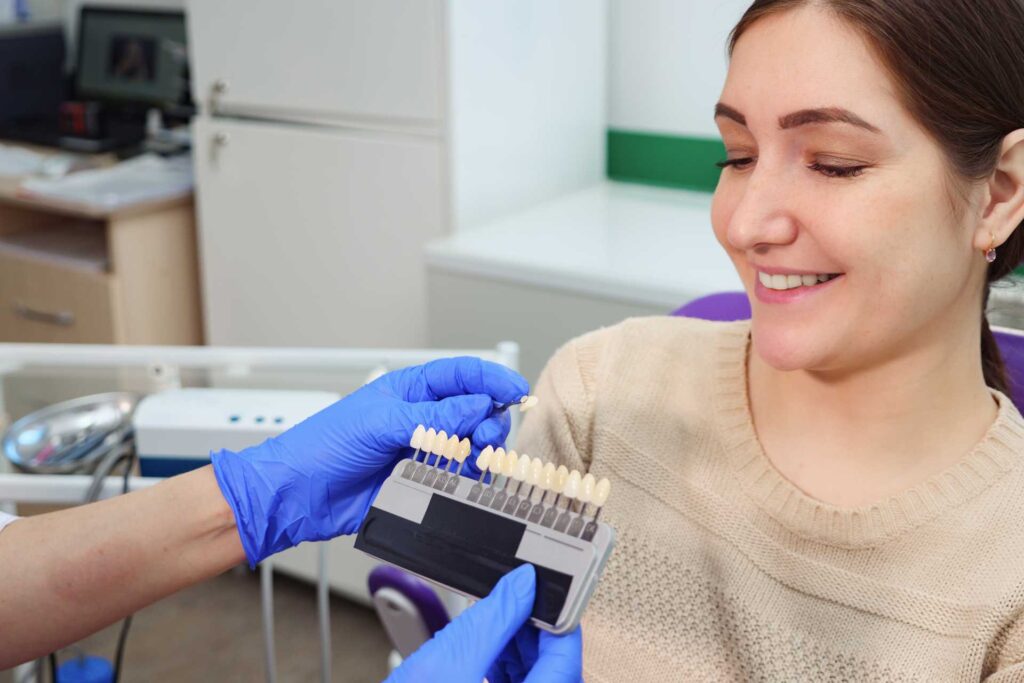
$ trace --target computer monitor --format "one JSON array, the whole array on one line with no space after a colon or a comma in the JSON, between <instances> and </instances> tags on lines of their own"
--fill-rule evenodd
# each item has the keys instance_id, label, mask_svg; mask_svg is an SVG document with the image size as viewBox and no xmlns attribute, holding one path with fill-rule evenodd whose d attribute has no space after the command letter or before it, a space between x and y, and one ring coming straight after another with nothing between
<instances>
[{"instance_id":1,"label":"computer monitor","mask_svg":"<svg viewBox=\"0 0 1024 683\"><path fill-rule=\"evenodd\" d=\"M65 82L64 71L65 51L63 29L59 24L49 25L4 27L0 29L0 129L6 130L13 126L21 127L46 125L52 128L56 125L59 107L65 96Z\"/></svg>"},{"instance_id":2,"label":"computer monitor","mask_svg":"<svg viewBox=\"0 0 1024 683\"><path fill-rule=\"evenodd\" d=\"M78 59L75 82L76 97L80 99L171 108L187 101L189 76L184 12L169 10L141 10L116 7L82 6L78 30Z\"/></svg>"}]
</instances>

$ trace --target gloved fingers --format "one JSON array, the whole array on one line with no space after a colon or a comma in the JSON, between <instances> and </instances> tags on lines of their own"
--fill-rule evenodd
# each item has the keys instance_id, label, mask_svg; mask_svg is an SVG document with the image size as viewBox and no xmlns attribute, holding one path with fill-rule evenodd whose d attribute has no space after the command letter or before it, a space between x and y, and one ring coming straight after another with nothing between
<instances>
[{"instance_id":1,"label":"gloved fingers","mask_svg":"<svg viewBox=\"0 0 1024 683\"><path fill-rule=\"evenodd\" d=\"M382 452L405 452L416 427L421 424L436 430L443 430L450 436L457 435L461 439L470 436L483 420L489 416L492 403L488 395L461 395L438 401L428 401L417 403L407 403L395 400L385 416L387 428L381 430L376 436L376 445Z\"/></svg>"},{"instance_id":2,"label":"gloved fingers","mask_svg":"<svg viewBox=\"0 0 1024 683\"><path fill-rule=\"evenodd\" d=\"M385 376L382 380L387 380L399 397L411 402L432 401L465 394L485 394L502 403L518 400L529 393L529 385L521 375L503 365L473 357L468 356L435 360L422 365L404 369Z\"/></svg>"},{"instance_id":3,"label":"gloved fingers","mask_svg":"<svg viewBox=\"0 0 1024 683\"><path fill-rule=\"evenodd\" d=\"M474 446L481 449L489 445L495 447L504 444L511 427L511 418L508 410L492 415L479 424L472 434L471 440Z\"/></svg>"},{"instance_id":4,"label":"gloved fingers","mask_svg":"<svg viewBox=\"0 0 1024 683\"><path fill-rule=\"evenodd\" d=\"M434 637L449 637L458 656L468 665L469 670L479 671L481 678L502 652L517 631L529 617L534 605L536 580L533 565L524 564L502 577L490 594L466 610Z\"/></svg>"},{"instance_id":5,"label":"gloved fingers","mask_svg":"<svg viewBox=\"0 0 1024 683\"><path fill-rule=\"evenodd\" d=\"M559 636L540 630L537 645L537 660L526 679L526 683L579 683L582 679L582 630L578 627L570 633Z\"/></svg>"}]
</instances>

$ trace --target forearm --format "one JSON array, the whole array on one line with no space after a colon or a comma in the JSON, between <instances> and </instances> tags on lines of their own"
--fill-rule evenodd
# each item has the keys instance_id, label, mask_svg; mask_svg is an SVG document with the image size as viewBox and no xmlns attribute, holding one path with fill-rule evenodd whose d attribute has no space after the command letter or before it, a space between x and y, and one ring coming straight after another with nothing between
<instances>
[{"instance_id":1,"label":"forearm","mask_svg":"<svg viewBox=\"0 0 1024 683\"><path fill-rule=\"evenodd\" d=\"M245 560L232 512L220 492L211 466L177 477L151 488L89 505L19 520L0 532L0 645L0 670L72 643L177 590L216 575Z\"/></svg>"}]
</instances>

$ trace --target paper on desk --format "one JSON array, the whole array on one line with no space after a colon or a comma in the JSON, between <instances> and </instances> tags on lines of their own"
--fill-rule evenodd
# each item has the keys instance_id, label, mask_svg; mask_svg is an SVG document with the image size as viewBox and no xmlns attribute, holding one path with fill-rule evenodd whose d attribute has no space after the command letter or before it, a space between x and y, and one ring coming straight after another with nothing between
<instances>
[{"instance_id":1,"label":"paper on desk","mask_svg":"<svg viewBox=\"0 0 1024 683\"><path fill-rule=\"evenodd\" d=\"M168 159L152 154L145 154L106 168L76 172L58 179L30 178L21 183L20 189L31 194L108 209L115 209L134 204L185 195L193 188L193 175L190 155L181 155Z\"/></svg>"},{"instance_id":2,"label":"paper on desk","mask_svg":"<svg viewBox=\"0 0 1024 683\"><path fill-rule=\"evenodd\" d=\"M46 155L20 147L0 144L0 176L21 176L30 175L39 171Z\"/></svg>"}]
</instances>

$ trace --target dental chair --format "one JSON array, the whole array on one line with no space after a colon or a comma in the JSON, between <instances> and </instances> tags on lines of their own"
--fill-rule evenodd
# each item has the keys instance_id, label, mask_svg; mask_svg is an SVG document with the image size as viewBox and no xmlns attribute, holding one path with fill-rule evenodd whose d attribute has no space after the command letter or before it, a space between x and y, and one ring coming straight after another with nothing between
<instances>
[{"instance_id":1,"label":"dental chair","mask_svg":"<svg viewBox=\"0 0 1024 683\"><path fill-rule=\"evenodd\" d=\"M676 310L673 315L716 321L732 321L748 319L752 316L749 301L745 292L722 292L705 296L691 301ZM1010 398L1019 411L1024 412L1024 330L998 327L993 327L993 333L1003 358L1010 387Z\"/></svg>"}]
</instances>

